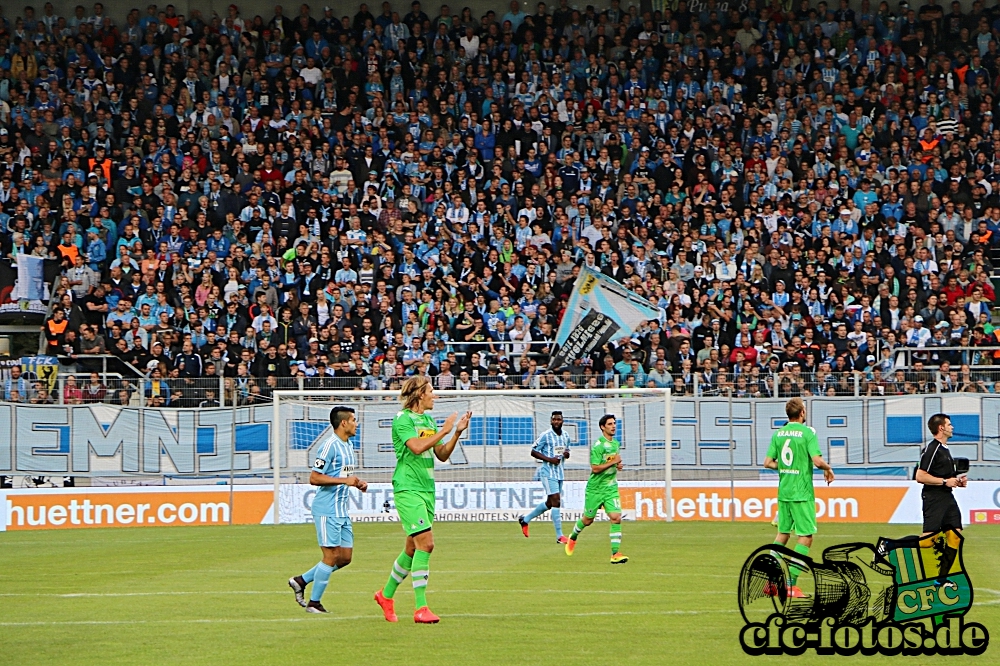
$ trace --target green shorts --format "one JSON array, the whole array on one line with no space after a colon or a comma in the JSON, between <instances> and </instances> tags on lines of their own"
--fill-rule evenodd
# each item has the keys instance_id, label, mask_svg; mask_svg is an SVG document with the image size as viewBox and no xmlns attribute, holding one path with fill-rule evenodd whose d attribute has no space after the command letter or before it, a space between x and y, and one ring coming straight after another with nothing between
<instances>
[{"instance_id":1,"label":"green shorts","mask_svg":"<svg viewBox=\"0 0 1000 666\"><path fill-rule=\"evenodd\" d=\"M807 536L815 534L817 530L815 503L808 501L778 501L778 532L787 534L793 531L799 536Z\"/></svg>"},{"instance_id":2,"label":"green shorts","mask_svg":"<svg viewBox=\"0 0 1000 666\"><path fill-rule=\"evenodd\" d=\"M406 534L411 536L431 529L435 508L435 494L417 491L401 491L394 494L394 499L400 522Z\"/></svg>"},{"instance_id":3,"label":"green shorts","mask_svg":"<svg viewBox=\"0 0 1000 666\"><path fill-rule=\"evenodd\" d=\"M587 489L585 496L585 501L584 516L590 519L594 518L599 510L603 507L606 513L621 513L621 505L619 493L617 487L605 489L595 490Z\"/></svg>"}]
</instances>

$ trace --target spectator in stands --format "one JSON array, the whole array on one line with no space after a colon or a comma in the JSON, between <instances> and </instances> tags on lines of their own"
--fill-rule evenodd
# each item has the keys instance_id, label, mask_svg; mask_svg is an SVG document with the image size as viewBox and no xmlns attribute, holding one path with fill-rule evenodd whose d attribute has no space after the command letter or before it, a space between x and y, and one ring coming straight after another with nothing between
<instances>
[{"instance_id":1,"label":"spectator in stands","mask_svg":"<svg viewBox=\"0 0 1000 666\"><path fill-rule=\"evenodd\" d=\"M65 318L65 311L60 308L55 308L43 327L43 331L47 342L45 353L52 356L60 355L63 352L69 323Z\"/></svg>"},{"instance_id":2,"label":"spectator in stands","mask_svg":"<svg viewBox=\"0 0 1000 666\"><path fill-rule=\"evenodd\" d=\"M85 384L82 390L82 401L85 403L98 403L104 401L108 393L108 389L101 380L99 373L93 371L90 375L89 382Z\"/></svg>"},{"instance_id":3,"label":"spectator in stands","mask_svg":"<svg viewBox=\"0 0 1000 666\"><path fill-rule=\"evenodd\" d=\"M3 382L4 400L10 402L19 402L24 401L29 394L29 383L22 375L22 369L20 365L15 365L10 368L10 374Z\"/></svg>"},{"instance_id":4,"label":"spectator in stands","mask_svg":"<svg viewBox=\"0 0 1000 666\"><path fill-rule=\"evenodd\" d=\"M63 404L74 405L83 403L84 394L78 384L75 376L71 374L65 377L63 392Z\"/></svg>"}]
</instances>

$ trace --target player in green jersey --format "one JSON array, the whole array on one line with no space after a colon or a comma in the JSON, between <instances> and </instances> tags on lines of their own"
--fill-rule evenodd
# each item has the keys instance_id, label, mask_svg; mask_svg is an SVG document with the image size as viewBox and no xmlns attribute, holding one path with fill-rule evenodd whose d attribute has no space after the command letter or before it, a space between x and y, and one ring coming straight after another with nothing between
<instances>
[{"instance_id":1,"label":"player in green jersey","mask_svg":"<svg viewBox=\"0 0 1000 666\"><path fill-rule=\"evenodd\" d=\"M426 588L429 575L429 558L434 546L432 528L435 504L434 458L443 462L449 459L462 433L468 428L471 411L459 417L455 412L447 418L439 429L430 413L436 397L429 379L419 375L407 379L401 390L403 409L395 417L392 424L392 437L397 463L392 480L396 507L400 522L407 536L404 549L395 562L386 585L375 594L375 599L382 609L386 620L392 622L398 621L394 608L393 597L399 584L411 573L416 605L414 619L415 623L437 623L440 619L430 611L426 602ZM446 444L441 443L450 431L452 436Z\"/></svg>"},{"instance_id":2,"label":"player in green jersey","mask_svg":"<svg viewBox=\"0 0 1000 666\"><path fill-rule=\"evenodd\" d=\"M825 480L828 485L834 481L834 471L822 457L815 431L812 427L805 425L806 411L802 398L793 398L786 403L785 409L788 423L773 434L764 463L765 468L778 470L779 476L778 501L778 533L773 543L786 546L793 529L799 537L793 551L807 557L817 529L812 467L823 470ZM796 597L805 596L795 584L801 569L790 560L788 595Z\"/></svg>"},{"instance_id":3,"label":"player in green jersey","mask_svg":"<svg viewBox=\"0 0 1000 666\"><path fill-rule=\"evenodd\" d=\"M621 505L617 481L617 471L621 470L623 465L619 452L620 444L614 437L617 425L615 415L605 414L598 422L603 435L592 446L590 459L592 472L588 480L585 493L585 507L583 516L576 524L565 546L566 555L572 555L578 538L583 529L592 523L599 509L603 507L611 521L610 534L612 554L611 559L612 564L626 563L629 557L619 552L621 541Z\"/></svg>"}]
</instances>

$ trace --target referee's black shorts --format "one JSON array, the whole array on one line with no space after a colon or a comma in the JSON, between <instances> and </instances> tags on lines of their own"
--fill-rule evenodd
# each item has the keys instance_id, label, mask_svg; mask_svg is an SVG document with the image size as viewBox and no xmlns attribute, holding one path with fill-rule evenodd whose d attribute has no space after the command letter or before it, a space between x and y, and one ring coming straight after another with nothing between
<instances>
[{"instance_id":1,"label":"referee's black shorts","mask_svg":"<svg viewBox=\"0 0 1000 666\"><path fill-rule=\"evenodd\" d=\"M923 533L934 533L951 529L962 530L962 519L959 507L953 495L949 493L938 493L933 495L923 494Z\"/></svg>"}]
</instances>

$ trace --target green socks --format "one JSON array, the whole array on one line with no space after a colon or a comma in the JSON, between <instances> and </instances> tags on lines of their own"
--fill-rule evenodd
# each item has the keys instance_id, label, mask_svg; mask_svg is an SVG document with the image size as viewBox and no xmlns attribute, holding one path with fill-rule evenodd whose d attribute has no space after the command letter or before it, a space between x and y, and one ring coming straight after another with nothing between
<instances>
[{"instance_id":1,"label":"green socks","mask_svg":"<svg viewBox=\"0 0 1000 666\"><path fill-rule=\"evenodd\" d=\"M413 557L407 555L404 550L395 561L389 578L383 589L383 594L387 599L392 599L398 587L405 579L409 575L413 562Z\"/></svg>"},{"instance_id":2,"label":"green socks","mask_svg":"<svg viewBox=\"0 0 1000 666\"><path fill-rule=\"evenodd\" d=\"M805 570L802 569L792 562L789 563L790 584L793 586L796 584L798 576ZM798 543L793 550L797 553L807 558L810 551L810 548Z\"/></svg>"},{"instance_id":3,"label":"green socks","mask_svg":"<svg viewBox=\"0 0 1000 666\"><path fill-rule=\"evenodd\" d=\"M426 588L429 576L429 563L430 553L418 549L413 556L412 582L415 596L415 608L419 609L427 605L426 598Z\"/></svg>"},{"instance_id":4,"label":"green socks","mask_svg":"<svg viewBox=\"0 0 1000 666\"><path fill-rule=\"evenodd\" d=\"M426 588L429 575L429 563L430 553L418 549L412 557L402 552L395 561L389 578L383 589L383 594L387 599L392 599L398 587L412 571L412 580L415 596L416 608L418 609L427 605L426 598Z\"/></svg>"},{"instance_id":5,"label":"green socks","mask_svg":"<svg viewBox=\"0 0 1000 666\"><path fill-rule=\"evenodd\" d=\"M616 524L612 523L610 526L610 538L612 555L618 554L621 546L622 534L621 524ZM581 520L577 521L569 538L575 542L586 526Z\"/></svg>"},{"instance_id":6,"label":"green socks","mask_svg":"<svg viewBox=\"0 0 1000 666\"><path fill-rule=\"evenodd\" d=\"M789 586L795 586L799 575L805 570L789 559L788 563L789 579ZM794 546L794 552L805 557L809 556L810 548L799 543ZM783 544L776 540L773 543L774 545L787 546L787 544ZM778 553L772 551L772 555L779 559L782 559Z\"/></svg>"},{"instance_id":7,"label":"green socks","mask_svg":"<svg viewBox=\"0 0 1000 666\"><path fill-rule=\"evenodd\" d=\"M610 529L611 550L613 555L618 553L620 548L622 536L621 525L619 524L611 524Z\"/></svg>"}]
</instances>

